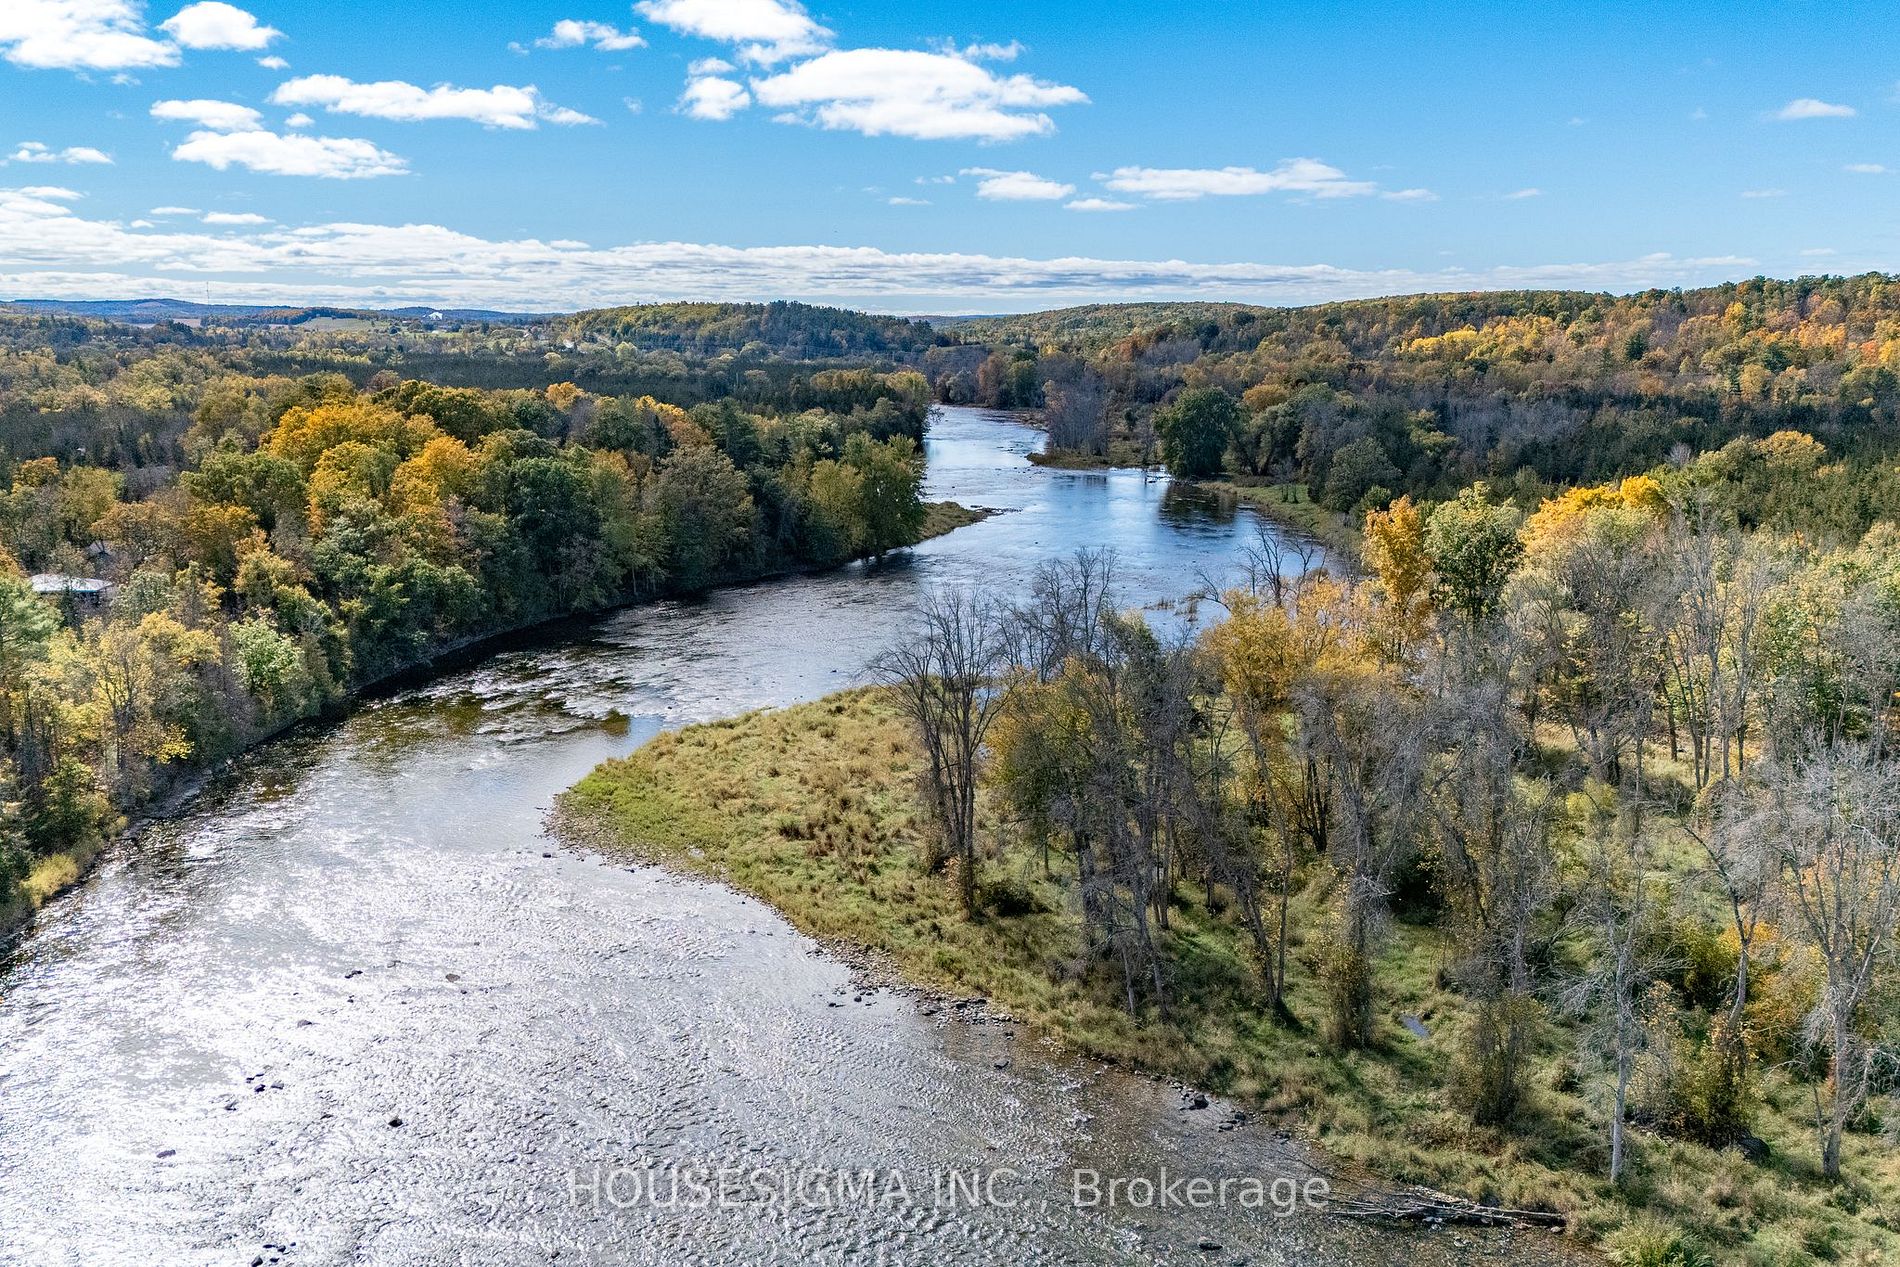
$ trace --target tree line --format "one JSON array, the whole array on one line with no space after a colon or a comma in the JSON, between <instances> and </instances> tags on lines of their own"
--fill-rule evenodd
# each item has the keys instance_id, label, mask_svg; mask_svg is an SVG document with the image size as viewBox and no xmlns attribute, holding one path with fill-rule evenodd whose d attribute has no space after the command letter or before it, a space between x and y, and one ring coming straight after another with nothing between
<instances>
[{"instance_id":1,"label":"tree line","mask_svg":"<svg viewBox=\"0 0 1900 1267\"><path fill-rule=\"evenodd\" d=\"M0 911L20 912L28 879L45 860L81 856L172 775L228 756L283 726L332 707L356 689L471 639L561 616L786 567L826 566L912 544L922 525L922 384L846 375L825 386L844 408L754 412L729 399L688 409L649 397L603 397L564 383L541 390L480 391L379 374L362 387L339 373L294 378L222 374L191 385L195 404L177 442L183 468L153 484L150 470L41 456L13 462L0 499ZM40 573L99 578L113 584L108 601L35 593L27 576Z\"/></svg>"},{"instance_id":2,"label":"tree line","mask_svg":"<svg viewBox=\"0 0 1900 1267\"><path fill-rule=\"evenodd\" d=\"M1538 291L1404 297L1281 309L1209 304L1107 306L962 323L951 328L964 345L930 350L923 360L941 400L1046 412L1054 448L1101 454L1118 437L1146 452L1172 428L1184 437L1169 462L1184 473L1304 487L1339 512L1382 508L1400 495L1443 500L1479 478L1528 509L1559 488L1624 475L1789 429L1810 435L1857 467L1851 499L1876 501L1882 517L1900 512L1900 483L1890 457L1900 449L1900 278L1871 275L1751 281L1688 291L1650 291L1628 296Z\"/></svg>"}]
</instances>

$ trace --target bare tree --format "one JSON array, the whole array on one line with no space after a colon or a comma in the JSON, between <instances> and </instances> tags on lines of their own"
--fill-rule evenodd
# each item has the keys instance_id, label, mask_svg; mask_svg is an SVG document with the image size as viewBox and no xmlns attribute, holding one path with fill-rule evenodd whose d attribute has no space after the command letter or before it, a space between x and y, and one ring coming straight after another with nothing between
<instances>
[{"instance_id":1,"label":"bare tree","mask_svg":"<svg viewBox=\"0 0 1900 1267\"><path fill-rule=\"evenodd\" d=\"M1900 769L1867 743L1820 744L1805 756L1769 767L1760 799L1769 837L1776 842L1789 899L1820 958L1825 986L1807 1023L1808 1038L1829 1053L1829 1081L1814 1088L1816 1123L1824 1175L1839 1178L1844 1128L1864 1109L1882 1064L1894 1064L1895 1052L1883 1043L1878 1019L1869 1010L1882 971L1891 968L1900 916Z\"/></svg>"},{"instance_id":2,"label":"bare tree","mask_svg":"<svg viewBox=\"0 0 1900 1267\"><path fill-rule=\"evenodd\" d=\"M1627 1161L1627 1118L1631 1083L1650 1034L1649 1006L1651 987L1663 967L1656 943L1661 920L1661 898L1649 873L1650 854L1645 839L1613 829L1600 838L1589 869L1583 915L1595 946L1591 966L1574 980L1564 994L1564 1003L1582 1022L1580 1037L1587 1051L1605 1060L1611 1071L1609 1178L1613 1185L1622 1183Z\"/></svg>"},{"instance_id":3,"label":"bare tree","mask_svg":"<svg viewBox=\"0 0 1900 1267\"><path fill-rule=\"evenodd\" d=\"M1108 446L1108 385L1099 372L1084 364L1076 364L1072 370L1045 383L1043 419L1050 449L1100 455L1106 454Z\"/></svg>"},{"instance_id":4,"label":"bare tree","mask_svg":"<svg viewBox=\"0 0 1900 1267\"><path fill-rule=\"evenodd\" d=\"M1330 1000L1332 1039L1343 1048L1361 1047L1371 1042L1373 1025L1373 958L1387 926L1391 882L1400 864L1416 846L1416 818L1421 807L1425 730L1414 695L1388 674L1370 670L1313 673L1297 692L1295 708L1316 757L1325 767L1331 803L1327 856L1334 874L1333 917L1322 973Z\"/></svg>"},{"instance_id":5,"label":"bare tree","mask_svg":"<svg viewBox=\"0 0 1900 1267\"><path fill-rule=\"evenodd\" d=\"M1464 644L1449 672L1455 683L1441 702L1440 730L1445 751L1429 796L1445 892L1459 931L1460 953L1455 975L1473 1010L1471 1025L1465 1037L1461 1082L1477 1121L1492 1124L1506 1123L1516 1114L1524 1094L1523 1082L1541 1009L1531 966L1541 920L1558 894L1550 837L1551 797L1548 788L1520 789L1517 773L1529 744L1528 730L1511 702L1510 656L1492 654L1475 644Z\"/></svg>"},{"instance_id":6,"label":"bare tree","mask_svg":"<svg viewBox=\"0 0 1900 1267\"><path fill-rule=\"evenodd\" d=\"M959 891L965 915L974 915L977 861L976 795L987 735L1003 701L1002 673L1007 665L1006 613L1001 606L958 589L929 594L919 605L911 633L873 661L873 674L891 688L893 697L918 734L927 755L925 782L942 834L943 853L931 859L934 866L951 856L957 861Z\"/></svg>"}]
</instances>

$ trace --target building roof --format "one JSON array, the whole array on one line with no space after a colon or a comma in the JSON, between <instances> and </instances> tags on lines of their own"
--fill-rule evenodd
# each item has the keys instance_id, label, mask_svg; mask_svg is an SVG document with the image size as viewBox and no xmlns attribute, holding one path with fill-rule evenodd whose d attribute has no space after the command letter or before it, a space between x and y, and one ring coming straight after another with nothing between
<instances>
[{"instance_id":1,"label":"building roof","mask_svg":"<svg viewBox=\"0 0 1900 1267\"><path fill-rule=\"evenodd\" d=\"M53 573L42 573L31 576L29 584L36 593L47 594L63 594L67 593L94 596L104 594L112 588L111 583L103 579L82 577Z\"/></svg>"}]
</instances>

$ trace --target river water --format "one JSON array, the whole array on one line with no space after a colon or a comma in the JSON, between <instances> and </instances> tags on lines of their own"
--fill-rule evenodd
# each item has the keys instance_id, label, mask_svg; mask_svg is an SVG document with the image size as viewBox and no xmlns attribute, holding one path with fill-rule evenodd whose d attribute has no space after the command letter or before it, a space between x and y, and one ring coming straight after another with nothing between
<instances>
[{"instance_id":1,"label":"river water","mask_svg":"<svg viewBox=\"0 0 1900 1267\"><path fill-rule=\"evenodd\" d=\"M1116 548L1126 597L1145 604L1178 597L1231 570L1255 530L1251 515L1131 472L1047 472L1025 462L1037 433L1003 416L947 409L931 429L929 495L1005 511L892 561L628 610L362 707L340 724L296 734L244 759L175 817L112 851L85 883L52 904L0 967L0 1263L102 1264L611 1263L849 1264L1428 1263L1552 1260L1545 1237L1383 1232L1310 1212L1275 1218L1246 1180L1300 1175L1301 1151L1261 1125L1222 1130L1229 1106L1184 1111L1177 1089L1062 1057L1006 1024L965 1022L899 993L856 990L847 969L761 904L698 880L569 853L542 837L550 800L602 759L624 754L663 728L811 698L855 681L926 585L1019 586L1037 563L1085 545ZM1230 1179L1224 1208L1164 1208L1125 1187L1113 1208L1087 1202L1090 1170L1105 1177Z\"/></svg>"}]
</instances>

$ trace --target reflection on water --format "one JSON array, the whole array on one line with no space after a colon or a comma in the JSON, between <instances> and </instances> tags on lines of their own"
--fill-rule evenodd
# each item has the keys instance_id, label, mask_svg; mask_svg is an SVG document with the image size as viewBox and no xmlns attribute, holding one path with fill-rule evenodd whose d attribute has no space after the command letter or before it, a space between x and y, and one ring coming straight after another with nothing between
<instances>
[{"instance_id":1,"label":"reflection on water","mask_svg":"<svg viewBox=\"0 0 1900 1267\"><path fill-rule=\"evenodd\" d=\"M292 736L242 761L182 815L112 853L90 880L52 905L0 971L0 1263L854 1263L1455 1262L1472 1246L1496 1259L1509 1238L1396 1237L1310 1215L1276 1221L1254 1212L1076 1208L1071 1172L1278 1175L1300 1155L1263 1127L1222 1130L1223 1106L1186 1112L1170 1088L1058 1057L1007 1024L963 1022L897 994L854 990L847 970L757 902L692 880L565 853L542 839L541 814L559 789L667 727L810 698L854 681L926 584L1018 588L1037 563L1087 544L1116 548L1130 601L1159 603L1227 574L1254 527L1249 513L1133 473L1043 472L1022 459L1038 437L1011 420L960 409L933 427L930 495L1008 511L884 564L752 585L624 612L363 707L339 726ZM785 1174L868 1169L909 1177L911 1202L817 1208L757 1197L714 1209L591 1201L591 1177L632 1166L660 1174L721 1165ZM1001 1205L948 1211L931 1200L931 1177L972 1168L1008 1170Z\"/></svg>"}]
</instances>

